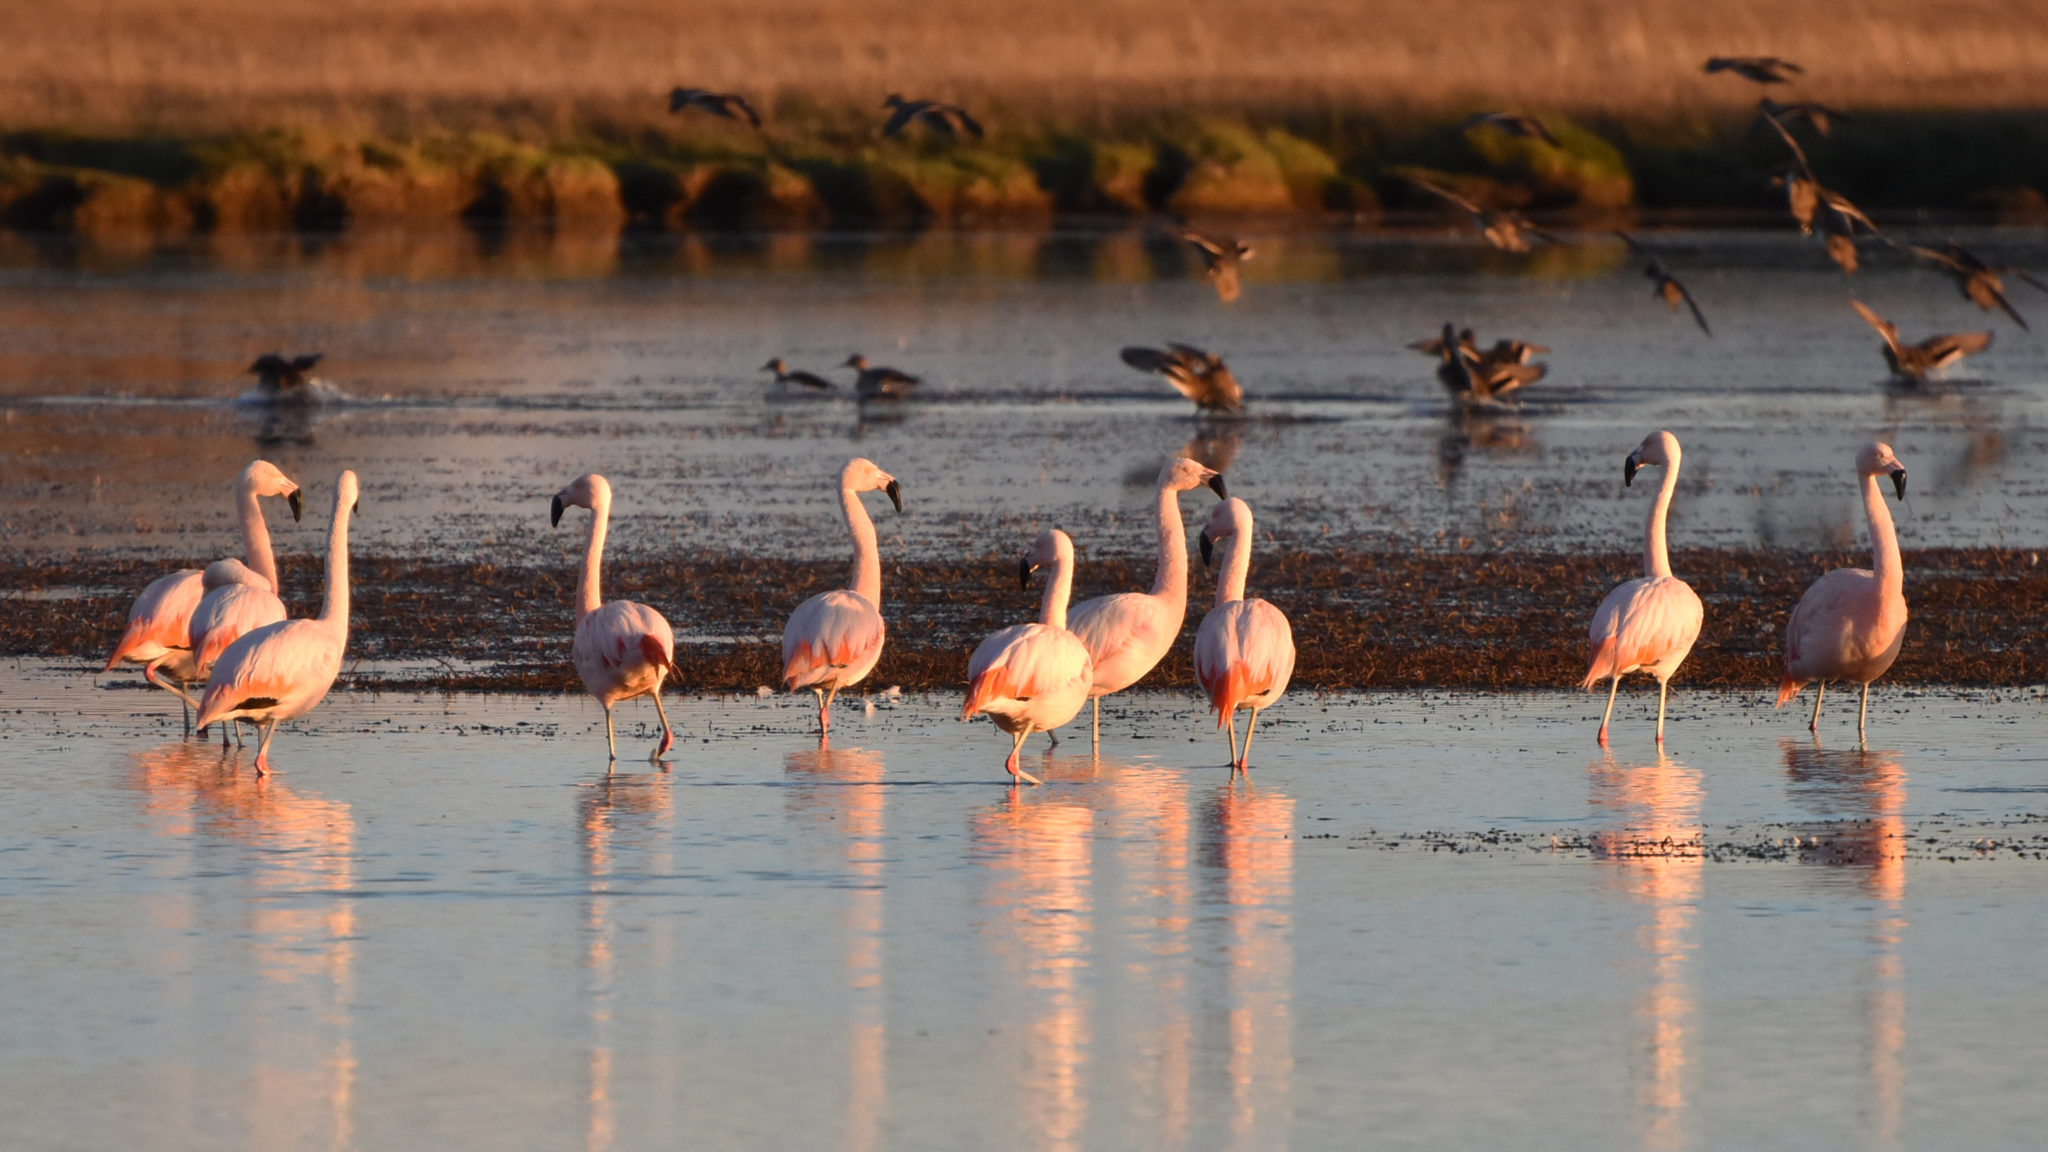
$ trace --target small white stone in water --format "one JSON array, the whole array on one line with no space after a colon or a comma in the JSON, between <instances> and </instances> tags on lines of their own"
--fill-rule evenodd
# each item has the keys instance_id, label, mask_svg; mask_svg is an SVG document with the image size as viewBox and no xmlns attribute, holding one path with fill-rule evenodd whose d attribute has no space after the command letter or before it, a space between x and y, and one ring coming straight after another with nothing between
<instances>
[{"instance_id":1,"label":"small white stone in water","mask_svg":"<svg viewBox=\"0 0 2048 1152\"><path fill-rule=\"evenodd\" d=\"M883 694L885 698L891 701L897 701L901 699L903 695L903 691L900 685L891 685Z\"/></svg>"},{"instance_id":2,"label":"small white stone in water","mask_svg":"<svg viewBox=\"0 0 2048 1152\"><path fill-rule=\"evenodd\" d=\"M761 685L757 687L756 694L757 698L767 698L773 695L773 689L766 685Z\"/></svg>"}]
</instances>

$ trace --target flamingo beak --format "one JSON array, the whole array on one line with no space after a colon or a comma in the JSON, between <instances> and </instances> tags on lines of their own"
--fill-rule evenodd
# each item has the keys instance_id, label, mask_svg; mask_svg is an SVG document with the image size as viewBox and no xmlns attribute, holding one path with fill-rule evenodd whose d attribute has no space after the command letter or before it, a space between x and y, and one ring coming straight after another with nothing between
<instances>
[{"instance_id":1,"label":"flamingo beak","mask_svg":"<svg viewBox=\"0 0 2048 1152\"><path fill-rule=\"evenodd\" d=\"M1633 479L1641 466L1638 453L1632 452L1626 459L1624 465L1624 487L1632 486Z\"/></svg>"},{"instance_id":2,"label":"flamingo beak","mask_svg":"<svg viewBox=\"0 0 2048 1152\"><path fill-rule=\"evenodd\" d=\"M887 483L884 489L899 515L902 511L902 505L899 482L892 477Z\"/></svg>"},{"instance_id":3,"label":"flamingo beak","mask_svg":"<svg viewBox=\"0 0 2048 1152\"><path fill-rule=\"evenodd\" d=\"M551 527L558 526L564 510L564 502L559 494L553 497L550 516Z\"/></svg>"},{"instance_id":4,"label":"flamingo beak","mask_svg":"<svg viewBox=\"0 0 2048 1152\"><path fill-rule=\"evenodd\" d=\"M1205 528L1199 535L1199 550L1205 569L1211 565L1213 552L1213 543Z\"/></svg>"},{"instance_id":5,"label":"flamingo beak","mask_svg":"<svg viewBox=\"0 0 2048 1152\"><path fill-rule=\"evenodd\" d=\"M1019 567L1020 590L1028 588L1030 576L1033 566L1028 557L1020 558Z\"/></svg>"},{"instance_id":6,"label":"flamingo beak","mask_svg":"<svg viewBox=\"0 0 2048 1152\"><path fill-rule=\"evenodd\" d=\"M1903 500L1906 494L1907 480L1907 474L1905 469L1895 466L1889 473L1898 499Z\"/></svg>"},{"instance_id":7,"label":"flamingo beak","mask_svg":"<svg viewBox=\"0 0 2048 1152\"><path fill-rule=\"evenodd\" d=\"M1214 474L1208 479L1207 483L1220 499L1228 499L1224 476L1220 472Z\"/></svg>"},{"instance_id":8,"label":"flamingo beak","mask_svg":"<svg viewBox=\"0 0 2048 1152\"><path fill-rule=\"evenodd\" d=\"M300 489L294 488L287 496L288 504L290 508L295 522L300 522L302 518L302 495Z\"/></svg>"}]
</instances>

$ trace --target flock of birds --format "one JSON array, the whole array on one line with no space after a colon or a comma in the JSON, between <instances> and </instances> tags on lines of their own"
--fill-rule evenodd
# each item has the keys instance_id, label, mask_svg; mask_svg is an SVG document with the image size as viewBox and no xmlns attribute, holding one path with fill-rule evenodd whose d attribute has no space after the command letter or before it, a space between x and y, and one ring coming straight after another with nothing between
<instances>
[{"instance_id":1,"label":"flock of birds","mask_svg":"<svg viewBox=\"0 0 2048 1152\"><path fill-rule=\"evenodd\" d=\"M1038 618L989 635L969 656L963 720L984 713L1013 740L1004 764L1012 783L1038 783L1019 763L1024 742L1036 731L1051 735L1092 703L1091 745L1100 748L1100 697L1130 688L1154 670L1178 640L1186 616L1189 563L1179 494L1208 486L1219 499L1197 539L1202 562L1218 569L1215 602L1199 627L1192 652L1195 675L1229 741L1233 774L1247 771L1258 714L1283 698L1295 666L1296 648L1288 617L1269 601L1245 595L1255 525L1249 504L1228 494L1220 472L1179 456L1164 463L1156 480L1157 568L1152 588L1069 604L1076 558L1072 540L1058 528L1043 532L1019 561L1020 587L1047 573ZM143 589L103 670L138 664L147 682L178 696L201 737L218 721L224 748L246 723L257 730L256 770L268 774L268 750L279 723L307 714L324 698L341 670L349 625L348 521L359 497L357 476L344 470L336 481L322 610L312 619L287 620L261 499L282 497L299 518L302 489L272 464L257 459L239 475L235 488L244 555L162 576ZM1816 731L1828 681L1860 683L1859 738L1865 730L1869 687L1897 658L1907 617L1898 542L1877 481L1886 476L1903 499L1906 473L1888 446L1873 442L1856 459L1873 549L1873 568L1828 571L1800 599L1788 622L1780 706L1811 682L1819 684L1810 729ZM1621 677L1646 671L1660 686L1656 740L1662 745L1668 683L1695 643L1705 618L1700 598L1670 570L1665 527L1682 457L1677 437L1659 430L1625 458L1625 486L1646 466L1665 470L1645 527L1644 576L1620 585L1602 601L1591 625L1584 690L1610 686L1598 738L1604 747ZM836 492L855 552L850 583L804 600L788 617L780 648L783 686L815 694L820 740L828 740L834 699L865 681L880 661L886 634L877 533L861 496L880 491L902 512L901 483L867 458L854 458L839 473ZM595 473L580 477L551 498L551 527L573 506L591 512L576 594L572 665L604 711L608 751L615 762L614 707L642 695L653 701L661 727L655 762L674 745L660 690L679 671L673 629L657 610L635 601L603 599L600 575L613 495L607 479ZM1235 720L1247 712L1241 747Z\"/></svg>"}]
</instances>

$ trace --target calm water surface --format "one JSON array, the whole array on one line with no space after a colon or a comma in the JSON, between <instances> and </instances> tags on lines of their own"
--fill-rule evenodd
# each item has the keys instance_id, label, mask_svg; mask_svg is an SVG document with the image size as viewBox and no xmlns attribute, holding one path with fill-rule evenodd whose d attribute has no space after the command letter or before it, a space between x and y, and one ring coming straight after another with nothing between
<instances>
[{"instance_id":1,"label":"calm water surface","mask_svg":"<svg viewBox=\"0 0 2048 1152\"><path fill-rule=\"evenodd\" d=\"M1663 241L1716 325L1712 340L1663 308L1617 243L1602 236L1522 260L1446 240L1310 234L1260 235L1243 300L1219 305L1184 250L1120 234L929 234L912 237L779 236L622 245L615 239L348 236L329 241L251 241L148 254L0 244L0 543L21 553L211 556L231 538L230 479L258 449L317 491L343 466L362 474L364 550L519 558L539 549L547 496L576 474L599 469L618 487L615 547L814 555L835 514L826 487L846 456L867 453L902 478L911 512L884 525L886 550L918 558L1005 553L1054 520L1097 554L1150 552L1150 482L1162 457L1186 449L1224 467L1277 539L1361 546L1634 548L1640 509L1620 506L1619 459L1657 426L1677 430L1687 450L1673 545L1836 547L1859 539L1862 515L1846 463L1862 441L1889 438L1914 476L1899 516L1905 546L2048 544L2048 344L1967 304L1944 278L1878 254L1851 280L1791 233L1686 232ZM1456 420L1426 358L1405 348L1449 320L1550 345L1550 373L1518 414ZM1118 347L1183 340L1226 354L1251 398L1243 421L1201 421L1161 382L1120 365ZM1909 336L1990 327L1998 342L1927 395L1886 388L1875 335L1848 308L1853 295L1898 320ZM841 398L773 395L758 367L772 355L828 374L854 350L929 378L923 397L894 411ZM306 421L236 407L256 352L325 351L323 370L354 402ZM1962 234L1997 259L2048 267L2048 241L2020 231ZM2015 282L2014 303L2048 323L2048 297ZM280 533L280 548L318 550L318 524Z\"/></svg>"},{"instance_id":2,"label":"calm water surface","mask_svg":"<svg viewBox=\"0 0 2048 1152\"><path fill-rule=\"evenodd\" d=\"M677 701L684 739L669 771L629 759L606 776L600 711L575 698L336 696L278 739L276 776L259 782L244 756L181 741L158 693L104 690L70 666L23 664L0 671L0 1037L0 1136L13 1148L889 1148L1776 1147L2029 1147L2048 1123L2048 981L2048 805L2040 697L1881 692L1869 752L1853 749L1853 701L1831 711L1819 750L1795 717L1745 697L1677 693L1669 758L1654 755L1647 698L1625 699L1611 758L1594 748L1595 697L1299 696L1270 714L1251 784L1229 785L1220 741L1189 698L1161 692L1110 711L1102 761L1061 753L1031 767L1048 785L1012 794L1002 783L1003 738L937 699L844 713L830 751L806 734L807 705L781 697ZM653 736L629 706L621 738L635 756Z\"/></svg>"}]
</instances>

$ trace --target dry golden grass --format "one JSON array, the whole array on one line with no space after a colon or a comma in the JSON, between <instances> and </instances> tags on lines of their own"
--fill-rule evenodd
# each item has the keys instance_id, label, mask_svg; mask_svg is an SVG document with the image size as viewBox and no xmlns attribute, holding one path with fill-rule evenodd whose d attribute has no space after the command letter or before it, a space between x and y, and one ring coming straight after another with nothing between
<instances>
[{"instance_id":1,"label":"dry golden grass","mask_svg":"<svg viewBox=\"0 0 2048 1152\"><path fill-rule=\"evenodd\" d=\"M1808 80L1774 92L1870 109L2037 108L2048 95L2048 7L2026 0L1878 0L1797 7L1770 0L1555 0L1126 0L935 3L930 0L216 0L77 0L0 5L0 125L108 132L241 130L274 125L377 131L491 127L557 136L589 125L630 126L663 122L662 93L675 82L739 89L788 115L872 113L887 90L974 100L999 124L1093 121L1165 110L1245 109L1286 113L1432 111L1484 104L1639 117L1750 106L1760 89L1728 75L1702 75L1706 55L1776 53L1807 65Z\"/></svg>"}]
</instances>

